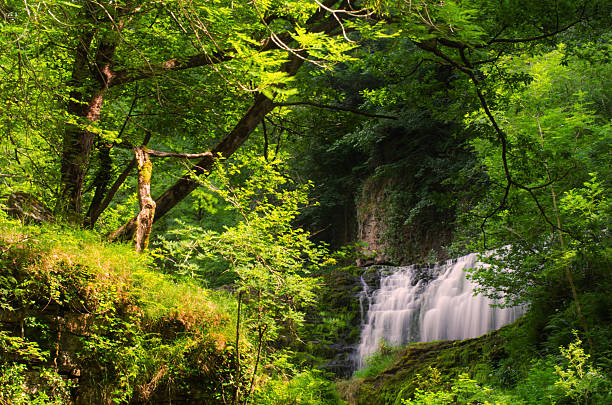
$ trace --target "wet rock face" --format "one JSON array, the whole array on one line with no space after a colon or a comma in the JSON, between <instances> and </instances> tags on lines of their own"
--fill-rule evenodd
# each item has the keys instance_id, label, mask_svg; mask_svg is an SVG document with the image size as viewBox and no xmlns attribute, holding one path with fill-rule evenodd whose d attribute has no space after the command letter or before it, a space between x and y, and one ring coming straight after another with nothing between
<instances>
[{"instance_id":1,"label":"wet rock face","mask_svg":"<svg viewBox=\"0 0 612 405\"><path fill-rule=\"evenodd\" d=\"M375 266L370 268L349 267L335 270L323 277L324 286L321 291L320 303L316 316L312 317L314 325L324 323L323 318L327 318L340 320L340 324L332 331L328 331L320 336L314 336L314 340L309 342L312 346L308 350L328 360L321 367L341 377L349 377L355 369L355 360L356 346L359 342L364 313L367 309L368 304L361 299L364 283L372 291L378 288L380 277L378 270Z\"/></svg>"},{"instance_id":2,"label":"wet rock face","mask_svg":"<svg viewBox=\"0 0 612 405\"><path fill-rule=\"evenodd\" d=\"M37 223L48 222L53 219L53 214L43 203L31 194L23 192L15 192L6 197L7 201L7 210L10 215L26 223Z\"/></svg>"},{"instance_id":3,"label":"wet rock face","mask_svg":"<svg viewBox=\"0 0 612 405\"><path fill-rule=\"evenodd\" d=\"M357 235L359 242L366 244L362 252L368 259L358 259L357 266L363 266L388 262L389 258L385 254L387 247L381 235L386 228L384 221L385 215L383 207L385 206L384 185L376 185L376 182L365 182L360 200L360 202L357 207Z\"/></svg>"}]
</instances>

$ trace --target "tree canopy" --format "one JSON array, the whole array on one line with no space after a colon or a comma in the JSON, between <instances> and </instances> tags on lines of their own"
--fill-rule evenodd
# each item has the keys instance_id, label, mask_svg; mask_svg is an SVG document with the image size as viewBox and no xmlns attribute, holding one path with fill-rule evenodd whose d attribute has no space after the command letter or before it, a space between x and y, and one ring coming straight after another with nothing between
<instances>
[{"instance_id":1,"label":"tree canopy","mask_svg":"<svg viewBox=\"0 0 612 405\"><path fill-rule=\"evenodd\" d=\"M565 345L580 334L590 351L609 363L612 236L611 26L612 4L609 0L259 0L245 1L223 0L0 0L0 229L18 226L3 213L10 212L22 222L40 222L41 235L59 234L76 245L91 246L64 229L93 230L105 242L134 242L138 260L158 266L162 288L185 280L230 298L234 324L230 366L222 370L223 402L247 403L253 394L274 404L274 394L253 393L260 374L276 375L279 386L320 360L310 353L343 334L354 338L359 309L336 286L349 279L359 284L346 287L353 294L372 273L349 264L435 262L477 250L487 265L470 271L479 291L505 305L529 305L527 333L511 342L517 347L537 334L536 350ZM129 348L155 346L155 339L138 334L149 327L117 313L110 318ZM43 299L21 300L22 279L6 275L6 296L26 308ZM587 398L573 391L571 367L557 370L569 398ZM578 342L561 352L570 361L586 361ZM475 380L460 376L452 390L471 389ZM21 248L0 249L14 265ZM23 283L42 283L40 275L31 273ZM54 292L49 300L63 306L61 294ZM136 377L127 374L119 386L128 386ZM105 335L92 350L104 352ZM57 289L69 288L73 279L68 276ZM117 364L130 368L129 355ZM427 398L424 390L409 401ZM494 373L505 373L501 362Z\"/></svg>"}]
</instances>

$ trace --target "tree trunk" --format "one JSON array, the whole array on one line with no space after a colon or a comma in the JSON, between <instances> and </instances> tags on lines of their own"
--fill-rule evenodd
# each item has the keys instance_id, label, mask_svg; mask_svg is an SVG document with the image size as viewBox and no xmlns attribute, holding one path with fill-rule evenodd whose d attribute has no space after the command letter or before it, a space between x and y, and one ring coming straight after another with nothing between
<instances>
[{"instance_id":1,"label":"tree trunk","mask_svg":"<svg viewBox=\"0 0 612 405\"><path fill-rule=\"evenodd\" d=\"M97 49L92 73L89 68L88 54L94 35L90 31L79 38L80 45L77 49L71 79L69 83L71 89L67 112L76 122L68 124L64 137L61 162L61 172L60 189L56 211L58 215L71 222L81 222L83 185L95 136L93 132L87 129L87 126L93 124L99 120L104 96L113 74L110 65L116 49L116 42L103 39Z\"/></svg>"},{"instance_id":2,"label":"tree trunk","mask_svg":"<svg viewBox=\"0 0 612 405\"><path fill-rule=\"evenodd\" d=\"M140 207L140 212L136 218L134 241L136 251L140 252L147 249L155 214L156 204L151 195L151 184L152 164L150 160L145 146L142 146L134 148L135 157L138 167L138 192Z\"/></svg>"},{"instance_id":3,"label":"tree trunk","mask_svg":"<svg viewBox=\"0 0 612 405\"><path fill-rule=\"evenodd\" d=\"M95 192L86 215L84 223L87 227L93 228L108 188L111 179L112 167L112 160L110 155L111 145L107 144L104 144L99 147L99 157L100 165L92 184L95 186Z\"/></svg>"},{"instance_id":4,"label":"tree trunk","mask_svg":"<svg viewBox=\"0 0 612 405\"><path fill-rule=\"evenodd\" d=\"M160 218L198 187L198 181L193 179L193 175L200 176L210 172L217 156L230 157L248 138L269 112L273 110L275 106L272 100L262 94L258 94L251 106L232 130L214 148L211 155L203 158L191 168L191 173L183 176L156 200L157 208L154 221ZM137 229L136 222L138 218L133 218L108 237L114 241L126 241L132 239ZM305 60L293 54L289 61L283 66L283 70L290 75L295 75Z\"/></svg>"},{"instance_id":5,"label":"tree trunk","mask_svg":"<svg viewBox=\"0 0 612 405\"><path fill-rule=\"evenodd\" d=\"M77 219L81 209L82 184L84 179L84 157L82 152L87 146L91 147L91 143L86 139L80 139L78 134L82 132L76 124L68 124L64 135L61 161L61 184L56 209L56 214L71 220ZM88 56L93 37L93 32L86 32L78 38L79 44L77 48L70 80L67 85L71 88L69 95L69 101L67 107L68 115L79 117L86 117L91 106L85 104L85 91L84 87L90 74ZM87 153L88 159L89 149Z\"/></svg>"}]
</instances>

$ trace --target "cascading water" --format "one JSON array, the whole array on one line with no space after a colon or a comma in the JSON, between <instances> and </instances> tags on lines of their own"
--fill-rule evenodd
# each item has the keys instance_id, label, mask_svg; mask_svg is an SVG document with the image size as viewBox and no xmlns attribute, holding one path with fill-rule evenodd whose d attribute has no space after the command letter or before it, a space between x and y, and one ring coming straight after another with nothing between
<instances>
[{"instance_id":1,"label":"cascading water","mask_svg":"<svg viewBox=\"0 0 612 405\"><path fill-rule=\"evenodd\" d=\"M474 296L474 284L465 277L465 270L484 265L477 261L477 254L471 254L449 262L444 265L438 265L432 268L420 269L415 266L389 268L390 273L382 276L379 289L370 296L366 289L362 295L368 296L369 308L362 327L360 343L357 350L357 366L362 367L366 358L378 350L381 341L394 345L405 344L409 342L443 340L465 339L479 336L514 321L524 313L524 307L503 308L493 307L494 301L481 295ZM366 300L360 297L361 302Z\"/></svg>"}]
</instances>

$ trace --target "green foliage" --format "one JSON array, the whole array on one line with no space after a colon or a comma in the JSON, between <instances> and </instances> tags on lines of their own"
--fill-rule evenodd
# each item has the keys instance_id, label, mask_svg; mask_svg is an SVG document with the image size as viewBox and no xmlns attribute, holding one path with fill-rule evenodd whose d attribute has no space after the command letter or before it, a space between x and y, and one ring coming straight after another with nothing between
<instances>
[{"instance_id":1,"label":"green foliage","mask_svg":"<svg viewBox=\"0 0 612 405\"><path fill-rule=\"evenodd\" d=\"M56 370L46 368L30 371L28 370L26 365L13 363L0 365L0 404L5 405L67 405L71 403L70 392L70 388L74 386L73 383L65 380L58 374ZM34 381L28 381L28 374L35 374L38 378Z\"/></svg>"},{"instance_id":2,"label":"green foliage","mask_svg":"<svg viewBox=\"0 0 612 405\"><path fill-rule=\"evenodd\" d=\"M145 132L153 149L181 152L207 151L237 126L257 93L294 106L265 107L243 156L220 162L195 194L156 224L160 250L137 257L128 246L109 245L100 235L55 225L24 227L0 214L0 310L12 326L0 332L2 394L15 403L45 401L25 389L30 374L46 373L23 364L50 363L61 341L47 312L87 318L75 358L91 372L81 377L97 390L90 402L154 402L171 390L204 403L249 397L252 380L260 403L336 403L329 376L311 369L324 345L356 339L357 308L337 286L350 287L355 270L328 270L335 260L312 239L327 240L336 248L352 241L360 221L374 221L387 258L399 262L440 258L457 229L457 214L467 211L455 253L471 243L482 251L499 248L472 277L490 297L531 305L528 331L510 338L424 345L405 349L412 357L382 350L357 377L371 378L398 361L418 373L363 396L396 403L412 392L416 403L511 402L498 385L510 390L515 402L603 402L611 362L610 291L612 171L610 164L610 2L561 0L363 1L354 5L376 9L345 12L334 9L344 3L295 0L127 2L7 1L0 8L0 99L0 196L24 190L52 207L71 172L65 166L69 146L84 145L89 149L74 159L85 174L75 179L84 190L83 206L103 195L132 158L129 147L142 143ZM133 179L127 180L95 226L106 234L138 210ZM157 160L152 171L153 193L158 196L184 172L184 161ZM553 350L568 343L583 317L593 363L576 342L561 351L566 363L555 368ZM358 118L332 108L398 116L398 120ZM296 67L305 61L305 75L292 76L283 67L290 57ZM53 368L46 386L67 392ZM333 109L306 110L304 100ZM254 156L260 141L265 143L264 159ZM70 138L72 132L91 134L92 140ZM103 106L100 112L78 113L89 106ZM165 276L151 269L153 262L162 263ZM341 251L335 258L347 262L355 258ZM315 194L321 205L310 204L307 194ZM578 290L571 300L567 280ZM529 362L541 348L543 360ZM327 286L317 291L323 274ZM292 159L279 161L286 151Z\"/></svg>"},{"instance_id":3,"label":"green foliage","mask_svg":"<svg viewBox=\"0 0 612 405\"><path fill-rule=\"evenodd\" d=\"M287 380L277 378L267 381L263 388L255 392L252 399L253 403L264 405L287 405L291 404L326 405L337 405L344 404L335 389L334 385L330 380L332 376L316 369L302 371Z\"/></svg>"},{"instance_id":4,"label":"green foliage","mask_svg":"<svg viewBox=\"0 0 612 405\"><path fill-rule=\"evenodd\" d=\"M419 261L431 250L441 252L441 245L449 242L457 211L465 208L475 193L468 191L468 185L480 184L482 175L474 169L474 157L464 146L467 134L435 110L429 103L444 104L446 108L451 101L450 81L437 69L419 66L412 44L386 41L379 43L370 43L354 53L360 57L357 63L336 70L323 77L313 77L310 83L323 103L328 98L341 105L358 110L379 112L398 119L373 119L365 121L357 116L343 117L337 112L310 114L300 111L301 120L316 137L303 137L298 144L300 154L291 162L302 178L307 176L315 182L314 196L320 204L305 210L299 222L336 248L350 242L363 226L373 225L382 246L372 246L389 261L407 263ZM402 80L405 70L415 68L415 80ZM340 119L343 124L339 129L336 124ZM378 91L387 93L374 95Z\"/></svg>"},{"instance_id":5,"label":"green foliage","mask_svg":"<svg viewBox=\"0 0 612 405\"><path fill-rule=\"evenodd\" d=\"M382 404L400 404L402 400L411 398L417 390L428 392L450 391L451 382L459 378L460 374L469 373L472 378L478 380L480 385L491 384L495 366L506 356L504 347L506 340L501 330L484 336L480 338L457 341L426 342L409 345L399 353L394 362L383 372L365 379L357 378L339 386L344 397L354 398L353 403L364 404L375 402Z\"/></svg>"},{"instance_id":6,"label":"green foliage","mask_svg":"<svg viewBox=\"0 0 612 405\"><path fill-rule=\"evenodd\" d=\"M62 405L70 403L70 390L75 384L61 376L56 368L36 366L32 368L24 363L34 363L45 362L49 357L49 352L41 350L39 343L20 336L12 336L4 329L0 333L0 358L4 361L0 368L0 405ZM6 311L9 307L5 302L2 309ZM29 323L36 319L32 318ZM9 359L18 361L8 361Z\"/></svg>"},{"instance_id":7,"label":"green foliage","mask_svg":"<svg viewBox=\"0 0 612 405\"><path fill-rule=\"evenodd\" d=\"M224 162L217 165L214 175L203 180L204 186L224 199L239 220L227 226L220 232L180 224L181 229L173 232L182 239L163 244L174 263L180 263L175 269L180 273L188 272L202 281L217 285L224 283L234 283L237 290L245 293L245 299L258 324L265 325L266 335L272 338L276 336L277 320L287 325L295 322L296 327L302 322L301 308L312 301L316 279L308 276L309 272L319 267L326 260L326 250L309 241L307 232L291 227L299 208L307 203L307 186L293 187L289 179L279 171L280 162L267 162L263 159L249 156L235 162Z\"/></svg>"},{"instance_id":8,"label":"green foliage","mask_svg":"<svg viewBox=\"0 0 612 405\"><path fill-rule=\"evenodd\" d=\"M403 400L401 404L408 405L439 405L462 404L481 404L500 405L523 404L522 401L512 396L497 392L489 387L480 385L477 381L472 379L466 374L462 374L452 382L449 389L442 391L427 391L418 390L415 392L414 399Z\"/></svg>"},{"instance_id":9,"label":"green foliage","mask_svg":"<svg viewBox=\"0 0 612 405\"><path fill-rule=\"evenodd\" d=\"M11 331L1 331L2 360L19 361L18 366L36 361L48 364L61 353L66 353L84 371L79 384L70 389L80 391L81 397L100 403L127 403L134 400L157 401L168 395L186 395L215 402L232 390L235 379L233 361L235 353L227 343L235 333L235 321L231 319L236 303L224 293L210 292L187 281L177 282L151 269L150 257L135 254L129 246L104 244L96 233L73 231L53 225L24 227L5 221L1 225L0 275L3 287L0 299L4 316L23 324L22 336L17 336ZM16 380L15 390L23 385L26 394L38 379L45 379L48 373L43 368L33 370L28 366L27 379ZM48 312L59 309L61 316L50 316ZM71 328L73 334L65 333L64 328Z\"/></svg>"},{"instance_id":10,"label":"green foliage","mask_svg":"<svg viewBox=\"0 0 612 405\"><path fill-rule=\"evenodd\" d=\"M0 134L1 195L11 191L28 191L52 207L58 201L58 185L68 181L65 169L75 133L86 133L92 138L85 142L79 161L86 173L84 178L73 179L83 187L83 207L107 193L112 183L131 159L130 146L143 142L143 127L150 136L152 148L188 153L208 150L237 124L252 101L252 94L261 93L276 101L282 101L296 94L296 82L283 66L292 56L325 70L350 59L348 53L357 44L330 30L337 20L321 11L316 2L299 0L248 2L220 1L201 3L185 0L166 2L147 0L107 4L91 1L70 2L59 0L29 2L25 5L9 0L0 9L0 44L6 51L0 57ZM177 161L157 164L154 170L155 187L167 188L176 176L157 176L162 173L180 173L184 166ZM124 208L132 193L124 189L118 193L109 210L129 215ZM91 105L102 109L91 114L85 112ZM358 24L371 33L377 30L365 24ZM111 221L102 226L116 225L111 212Z\"/></svg>"},{"instance_id":11,"label":"green foliage","mask_svg":"<svg viewBox=\"0 0 612 405\"><path fill-rule=\"evenodd\" d=\"M6 331L0 331L0 346L4 354L14 355L24 360L35 361L44 361L48 356L48 352L42 351L36 342L28 341L21 337L16 336L12 336ZM4 309L13 310L4 302Z\"/></svg>"},{"instance_id":12,"label":"green foliage","mask_svg":"<svg viewBox=\"0 0 612 405\"><path fill-rule=\"evenodd\" d=\"M590 356L583 351L582 342L575 331L574 332L577 339L566 348L562 347L560 349L562 356L566 359L567 363L565 368L555 365L555 372L558 377L554 384L562 390L566 396L570 398L578 404L597 403L603 403L612 399L612 396L609 391L612 386L612 381L606 378L601 371L592 365L589 360Z\"/></svg>"},{"instance_id":13,"label":"green foliage","mask_svg":"<svg viewBox=\"0 0 612 405\"><path fill-rule=\"evenodd\" d=\"M554 370L556 359L551 356L543 359L536 359L531 361L529 369L524 373L524 377L516 381L513 390L517 397L522 398L528 404L555 403L561 399L562 395L555 386L556 375Z\"/></svg>"},{"instance_id":14,"label":"green foliage","mask_svg":"<svg viewBox=\"0 0 612 405\"><path fill-rule=\"evenodd\" d=\"M472 276L487 294L513 303L534 301L540 294L546 295L553 281L566 278L566 269L570 270L580 289L591 290L594 286L587 280L586 267L605 278L610 254L610 215L609 192L610 166L600 164L606 153L601 146L610 144L609 114L594 97L606 83L599 75L595 67L567 54L566 46L559 45L557 49L532 58L506 58L504 68L511 73L526 73L530 79L518 87L500 82L495 89L499 95L498 105L493 114L507 138L509 152L506 157L508 172L517 187L511 186L505 200L507 176L497 141L484 137L474 140L473 144L494 185L489 194L474 210L481 219L482 230L480 241L488 247L509 245L485 259L493 266L476 270ZM475 129L485 132L485 113L481 110L467 117L466 122ZM585 86L594 94L585 93Z\"/></svg>"},{"instance_id":15,"label":"green foliage","mask_svg":"<svg viewBox=\"0 0 612 405\"><path fill-rule=\"evenodd\" d=\"M270 161L250 155L245 155L232 161L219 161L212 175L200 180L205 188L227 203L226 209L234 213L227 216L229 220L220 231L191 226L179 222L180 229L170 232L176 239L163 242L161 246L171 260L165 260L167 272L183 275L188 275L203 283L211 285L223 285L232 289L244 306L240 315L242 324L247 330L258 360L270 362L277 354L280 339L282 346L291 346L304 321L304 312L314 301L314 292L318 279L310 274L329 261L326 249L311 242L307 232L292 225L300 208L308 203L307 195L310 185L295 186L283 172L281 161ZM284 366L270 364L266 372L271 373L270 368L282 371ZM241 394L248 398L249 392L241 389ZM250 373L257 373L254 368Z\"/></svg>"},{"instance_id":16,"label":"green foliage","mask_svg":"<svg viewBox=\"0 0 612 405\"><path fill-rule=\"evenodd\" d=\"M365 360L365 366L358 370L353 374L353 378L369 378L374 377L380 374L385 370L395 364L401 355L404 353L405 349L400 347L391 346L383 342L381 342L379 350L367 358Z\"/></svg>"},{"instance_id":17,"label":"green foliage","mask_svg":"<svg viewBox=\"0 0 612 405\"><path fill-rule=\"evenodd\" d=\"M596 254L609 255L604 249L608 249L609 237L607 230L611 224L612 219L612 206L605 186L597 177L596 173L590 173L591 179L584 182L584 187L571 189L565 192L559 203L560 211L565 215L567 227L573 234L580 235L579 240L572 240L562 259L570 261L579 254L581 250L586 249Z\"/></svg>"}]
</instances>

